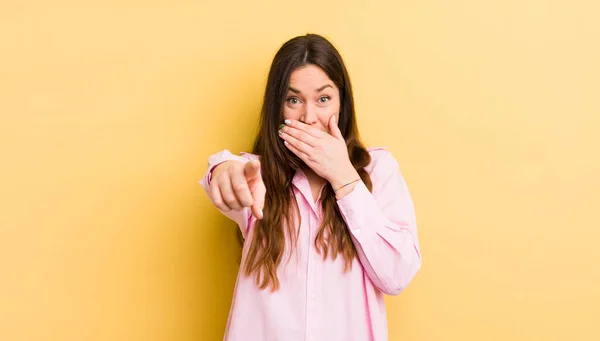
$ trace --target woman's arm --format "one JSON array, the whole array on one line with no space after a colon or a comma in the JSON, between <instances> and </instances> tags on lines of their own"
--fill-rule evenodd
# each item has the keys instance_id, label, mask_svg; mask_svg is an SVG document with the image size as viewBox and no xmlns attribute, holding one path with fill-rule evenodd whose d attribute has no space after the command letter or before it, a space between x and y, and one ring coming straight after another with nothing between
<instances>
[{"instance_id":1,"label":"woman's arm","mask_svg":"<svg viewBox=\"0 0 600 341\"><path fill-rule=\"evenodd\" d=\"M359 181L350 192L337 201L342 215L348 227L357 250L359 259L368 276L376 287L388 295L396 295L403 291L421 267L421 257L416 225L413 203L406 184L400 172L398 163L389 151L379 150L371 154L374 160L374 165L370 175L373 183L373 194L369 191L363 182Z\"/></svg>"},{"instance_id":2,"label":"woman's arm","mask_svg":"<svg viewBox=\"0 0 600 341\"><path fill-rule=\"evenodd\" d=\"M248 162L258 158L252 154L244 154L244 156L233 155L229 150L225 149L209 157L207 171L199 182L213 203L215 203L215 189L211 189L211 181L216 168L221 165L229 161L237 161L245 164ZM243 207L239 210L231 209L226 210L221 208L217 205L215 205L220 212L230 219L237 223L245 239L248 227L252 218L251 207ZM223 165L223 167L227 167L229 165ZM222 203L223 198L219 198Z\"/></svg>"}]
</instances>

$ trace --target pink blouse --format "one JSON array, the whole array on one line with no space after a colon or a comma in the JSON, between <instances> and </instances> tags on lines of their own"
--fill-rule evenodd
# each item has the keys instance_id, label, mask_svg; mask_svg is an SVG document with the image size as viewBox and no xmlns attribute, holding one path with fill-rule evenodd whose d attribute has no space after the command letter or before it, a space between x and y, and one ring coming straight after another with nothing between
<instances>
[{"instance_id":1,"label":"pink blouse","mask_svg":"<svg viewBox=\"0 0 600 341\"><path fill-rule=\"evenodd\" d=\"M316 204L313 199L308 180L301 169L294 175L292 188L302 216L297 248L290 258L286 253L277 271L280 284L279 291L260 290L255 283L253 276L249 277L239 271L224 338L225 341L383 341L388 339L384 294L396 295L403 291L421 267L421 259L413 203L397 162L391 153L384 148L368 148L372 161L366 169L369 173L373 184L372 194L361 180L354 189L337 203L350 232L358 254L349 272L344 272L344 258L340 255L334 260L324 259L315 249L314 240L321 223L320 194ZM247 162L260 156L244 153L235 156L226 149L209 157L207 172L199 182L208 193L212 168L226 160L237 160ZM236 222L247 240L251 240L255 220L249 208L239 211L221 212ZM243 249L242 263L245 258L249 243L245 243Z\"/></svg>"}]
</instances>

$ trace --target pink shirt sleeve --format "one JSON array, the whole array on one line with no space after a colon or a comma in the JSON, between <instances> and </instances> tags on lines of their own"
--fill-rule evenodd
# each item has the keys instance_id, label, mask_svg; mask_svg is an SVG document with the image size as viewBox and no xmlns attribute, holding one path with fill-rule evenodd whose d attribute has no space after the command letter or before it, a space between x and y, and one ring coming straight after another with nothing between
<instances>
[{"instance_id":1,"label":"pink shirt sleeve","mask_svg":"<svg viewBox=\"0 0 600 341\"><path fill-rule=\"evenodd\" d=\"M225 149L208 157L208 166L206 172L199 182L206 192L209 197L211 197L210 190L210 184L214 168L225 161L237 160L245 163L258 158L256 155L247 153L242 153L242 156L232 154L229 150ZM244 238L246 238L247 230L253 217L250 208L245 208L239 211L234 210L226 211L218 210L224 215L235 222L236 222L243 234Z\"/></svg>"},{"instance_id":2,"label":"pink shirt sleeve","mask_svg":"<svg viewBox=\"0 0 600 341\"><path fill-rule=\"evenodd\" d=\"M398 163L391 153L385 150L378 150L371 154L374 164L370 175L374 186L372 194L361 180L349 194L338 200L338 205L342 215L349 229L362 265L374 285L388 295L396 295L403 291L421 267L421 257L413 203L404 179L400 172Z\"/></svg>"}]
</instances>

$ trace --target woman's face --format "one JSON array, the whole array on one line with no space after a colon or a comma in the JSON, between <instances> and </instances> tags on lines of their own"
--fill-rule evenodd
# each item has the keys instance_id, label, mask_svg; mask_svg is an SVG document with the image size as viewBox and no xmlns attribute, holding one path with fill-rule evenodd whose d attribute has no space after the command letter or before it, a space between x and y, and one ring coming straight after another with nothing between
<instances>
[{"instance_id":1,"label":"woman's face","mask_svg":"<svg viewBox=\"0 0 600 341\"><path fill-rule=\"evenodd\" d=\"M340 100L339 89L321 68L314 65L310 64L297 69L291 74L288 92L283 108L283 113L284 119L291 119L300 121L318 129L329 133L328 123L332 115L336 115L336 122L339 122Z\"/></svg>"}]
</instances>

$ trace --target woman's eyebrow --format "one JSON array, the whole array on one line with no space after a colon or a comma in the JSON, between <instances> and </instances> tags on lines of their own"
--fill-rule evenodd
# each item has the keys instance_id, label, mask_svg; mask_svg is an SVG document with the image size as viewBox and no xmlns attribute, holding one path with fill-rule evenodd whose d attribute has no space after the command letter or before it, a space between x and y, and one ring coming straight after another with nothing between
<instances>
[{"instance_id":1,"label":"woman's eyebrow","mask_svg":"<svg viewBox=\"0 0 600 341\"><path fill-rule=\"evenodd\" d=\"M321 88L316 89L316 93L317 92L323 91L326 88L328 87L333 88L333 86L329 84L326 84L320 87ZM301 91L290 86L289 89L291 91L297 94L300 94L301 92Z\"/></svg>"},{"instance_id":2,"label":"woman's eyebrow","mask_svg":"<svg viewBox=\"0 0 600 341\"><path fill-rule=\"evenodd\" d=\"M333 88L330 84L326 84L316 90L316 92L319 92L323 90L328 87Z\"/></svg>"}]
</instances>

